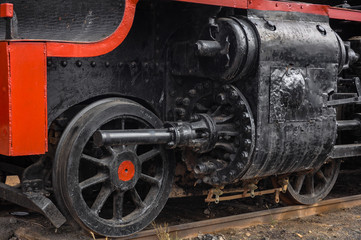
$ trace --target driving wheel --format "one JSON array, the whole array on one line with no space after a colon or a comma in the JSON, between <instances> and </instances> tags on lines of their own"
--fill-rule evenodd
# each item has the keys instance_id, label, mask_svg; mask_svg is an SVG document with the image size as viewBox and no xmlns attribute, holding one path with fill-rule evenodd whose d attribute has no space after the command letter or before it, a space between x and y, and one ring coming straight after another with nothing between
<instances>
[{"instance_id":1,"label":"driving wheel","mask_svg":"<svg viewBox=\"0 0 361 240\"><path fill-rule=\"evenodd\" d=\"M162 209L166 202L172 185L174 162L172 155L159 145L130 145L108 146L96 146L93 141L93 134L98 130L143 129L159 128L163 126L162 122L155 114L138 104L128 100L115 98L97 102L87 107L75 116L65 130L57 147L53 170L53 181L54 193L59 206L64 213L89 232L104 236L113 237L127 236L141 230L152 222Z\"/></svg>"},{"instance_id":2,"label":"driving wheel","mask_svg":"<svg viewBox=\"0 0 361 240\"><path fill-rule=\"evenodd\" d=\"M281 194L280 197L285 203L290 204L299 204L310 205L316 203L320 201L327 196L333 187L337 179L340 169L340 160L329 160L317 170L307 173L295 173L289 177L289 182L287 191L285 194Z\"/></svg>"}]
</instances>

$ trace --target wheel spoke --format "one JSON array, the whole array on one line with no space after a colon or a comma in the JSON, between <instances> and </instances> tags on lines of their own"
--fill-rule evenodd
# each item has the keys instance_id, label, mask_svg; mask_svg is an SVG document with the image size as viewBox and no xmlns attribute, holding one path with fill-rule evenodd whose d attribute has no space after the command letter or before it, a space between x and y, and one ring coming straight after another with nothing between
<instances>
[{"instance_id":1,"label":"wheel spoke","mask_svg":"<svg viewBox=\"0 0 361 240\"><path fill-rule=\"evenodd\" d=\"M310 175L307 175L305 183L306 192L309 194L314 195L315 191L314 186L314 176L312 174L308 174Z\"/></svg>"},{"instance_id":2,"label":"wheel spoke","mask_svg":"<svg viewBox=\"0 0 361 240\"><path fill-rule=\"evenodd\" d=\"M160 154L160 151L157 149L153 149L139 156L139 159L141 163L142 164L147 161L153 158L159 154Z\"/></svg>"},{"instance_id":3,"label":"wheel spoke","mask_svg":"<svg viewBox=\"0 0 361 240\"><path fill-rule=\"evenodd\" d=\"M108 166L108 159L99 159L91 156L89 155L83 154L82 153L81 158L87 161L95 164L99 166Z\"/></svg>"},{"instance_id":4,"label":"wheel spoke","mask_svg":"<svg viewBox=\"0 0 361 240\"><path fill-rule=\"evenodd\" d=\"M323 183L327 183L327 179L324 174L320 169L316 174L317 176Z\"/></svg>"},{"instance_id":5,"label":"wheel spoke","mask_svg":"<svg viewBox=\"0 0 361 240\"><path fill-rule=\"evenodd\" d=\"M216 110L210 115L213 116L219 115L222 108L222 106L218 106Z\"/></svg>"},{"instance_id":6,"label":"wheel spoke","mask_svg":"<svg viewBox=\"0 0 361 240\"><path fill-rule=\"evenodd\" d=\"M113 219L122 220L123 214L124 195L124 192L118 191L114 194L113 201Z\"/></svg>"},{"instance_id":7,"label":"wheel spoke","mask_svg":"<svg viewBox=\"0 0 361 240\"><path fill-rule=\"evenodd\" d=\"M103 182L109 178L107 174L103 173L99 173L94 176L79 183L79 186L81 190L85 190L84 189L97 184Z\"/></svg>"},{"instance_id":8,"label":"wheel spoke","mask_svg":"<svg viewBox=\"0 0 361 240\"><path fill-rule=\"evenodd\" d=\"M136 153L138 146L139 145L135 144L133 145L129 145L128 148L132 151Z\"/></svg>"},{"instance_id":9,"label":"wheel spoke","mask_svg":"<svg viewBox=\"0 0 361 240\"><path fill-rule=\"evenodd\" d=\"M153 185L159 186L160 184L160 180L157 179L148 175L142 173L140 177L140 179L142 179L144 181Z\"/></svg>"},{"instance_id":10,"label":"wheel spoke","mask_svg":"<svg viewBox=\"0 0 361 240\"><path fill-rule=\"evenodd\" d=\"M113 191L112 190L109 186L105 185L104 184L100 191L98 195L91 208L91 210L95 211L98 215L99 213L103 207L106 201L109 197Z\"/></svg>"},{"instance_id":11,"label":"wheel spoke","mask_svg":"<svg viewBox=\"0 0 361 240\"><path fill-rule=\"evenodd\" d=\"M142 200L137 191L134 187L133 189L130 190L131 196L131 197L137 208L143 208L145 205Z\"/></svg>"},{"instance_id":12,"label":"wheel spoke","mask_svg":"<svg viewBox=\"0 0 361 240\"><path fill-rule=\"evenodd\" d=\"M305 175L299 175L301 176L297 176L296 181L294 185L294 188L295 192L300 193L300 191L303 185L305 179Z\"/></svg>"}]
</instances>

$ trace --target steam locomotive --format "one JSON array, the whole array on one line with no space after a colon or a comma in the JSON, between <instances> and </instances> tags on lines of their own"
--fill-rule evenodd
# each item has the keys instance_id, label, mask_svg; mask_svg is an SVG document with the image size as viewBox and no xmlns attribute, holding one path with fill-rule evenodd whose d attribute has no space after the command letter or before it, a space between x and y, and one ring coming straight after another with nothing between
<instances>
[{"instance_id":1,"label":"steam locomotive","mask_svg":"<svg viewBox=\"0 0 361 240\"><path fill-rule=\"evenodd\" d=\"M0 6L0 198L42 213L57 229L68 221L94 234L112 237L127 236L143 229L160 213L168 198L208 193L208 201L222 201L222 194L242 189L242 196L257 196L257 183L264 179L272 179L274 187L270 191L287 203L312 204L324 198L330 191L339 173L340 160L361 156L361 81L361 12L356 0L305 0L301 2L261 0L104 0L2 0ZM12 187L5 183L6 176L19 175L20 185Z\"/></svg>"}]
</instances>

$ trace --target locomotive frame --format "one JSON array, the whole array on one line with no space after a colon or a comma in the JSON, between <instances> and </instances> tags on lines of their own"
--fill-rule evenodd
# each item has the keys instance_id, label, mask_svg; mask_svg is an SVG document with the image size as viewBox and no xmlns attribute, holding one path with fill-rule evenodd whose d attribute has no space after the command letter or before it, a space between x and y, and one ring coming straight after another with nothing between
<instances>
[{"instance_id":1,"label":"locomotive frame","mask_svg":"<svg viewBox=\"0 0 361 240\"><path fill-rule=\"evenodd\" d=\"M272 177L274 186L289 190L280 197L287 203L313 204L328 194L337 178L341 159L361 156L360 132L361 122L359 113L360 95L361 14L355 1L313 1L293 2L262 0L182 0L175 1L123 0L98 2L93 0L69 1L64 4L56 0L47 2L12 0L0 4L0 18L4 19L0 27L0 128L0 197L44 214L56 227L60 227L67 219L96 234L113 237L130 235L147 226L161 211L174 185L185 193L196 194L205 191L215 192L227 187L242 188L253 193L259 180ZM2 178L12 174L19 175L21 182L20 188L7 186Z\"/></svg>"}]
</instances>

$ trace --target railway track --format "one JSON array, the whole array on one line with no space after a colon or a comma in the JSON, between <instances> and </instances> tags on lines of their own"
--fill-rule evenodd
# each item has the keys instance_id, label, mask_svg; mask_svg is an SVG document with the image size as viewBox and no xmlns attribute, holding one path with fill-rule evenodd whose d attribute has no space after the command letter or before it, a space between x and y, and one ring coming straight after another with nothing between
<instances>
[{"instance_id":1,"label":"railway track","mask_svg":"<svg viewBox=\"0 0 361 240\"><path fill-rule=\"evenodd\" d=\"M266 224L276 221L299 218L310 216L314 215L346 208L350 208L361 205L361 195L357 195L326 200L314 205L309 206L301 205L284 207L248 213L213 219L177 225L168 227L168 233L172 236L177 236L178 239L195 237L200 233L204 234L233 228L234 229L241 229L260 224ZM130 237L120 238L118 239L128 239L149 240L158 239L155 230L147 230L138 233Z\"/></svg>"}]
</instances>

